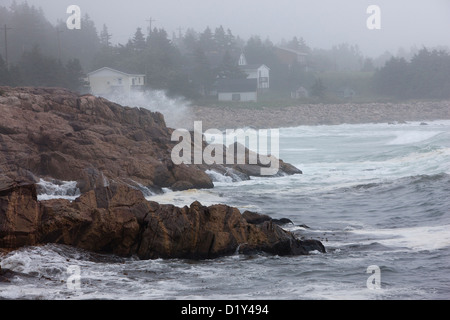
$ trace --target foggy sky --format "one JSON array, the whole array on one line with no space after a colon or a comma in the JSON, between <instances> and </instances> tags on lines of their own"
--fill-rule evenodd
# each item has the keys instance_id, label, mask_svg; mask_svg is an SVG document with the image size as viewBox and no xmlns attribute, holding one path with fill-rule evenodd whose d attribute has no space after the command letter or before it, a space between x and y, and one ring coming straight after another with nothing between
<instances>
[{"instance_id":1,"label":"foggy sky","mask_svg":"<svg viewBox=\"0 0 450 320\"><path fill-rule=\"evenodd\" d=\"M290 40L293 36L302 37L310 47L329 49L334 45L345 42L358 45L365 55L375 57L388 50L395 54L401 46L407 50L414 46L420 47L450 46L450 1L446 0L308 0L129 0L125 1L111 0L27 0L28 4L42 8L50 22L55 23L59 19L65 21L68 17L66 10L69 5L75 4L80 7L83 15L87 13L96 24L98 32L102 29L103 24L107 25L111 34L113 43L126 43L140 26L145 32L149 24L146 20L154 18L153 27L164 28L170 36L180 28L185 31L188 27L200 32L208 26L213 29L221 25L246 40L253 35L259 35L263 40L267 38L276 43L283 39ZM381 9L381 30L368 30L365 23L369 16L365 11L369 5L378 5ZM13 0L0 0L0 5L9 5Z\"/></svg>"}]
</instances>

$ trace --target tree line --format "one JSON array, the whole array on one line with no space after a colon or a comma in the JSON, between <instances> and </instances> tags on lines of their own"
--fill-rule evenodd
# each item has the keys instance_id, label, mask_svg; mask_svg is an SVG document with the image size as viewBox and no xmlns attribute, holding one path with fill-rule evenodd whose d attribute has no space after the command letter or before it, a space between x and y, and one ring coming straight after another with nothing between
<instances>
[{"instance_id":1,"label":"tree line","mask_svg":"<svg viewBox=\"0 0 450 320\"><path fill-rule=\"evenodd\" d=\"M450 56L447 50L431 50L423 48L408 61L404 58L398 58L394 57L389 60L384 67L378 70L374 76L374 88L378 94L394 97L400 99L446 99L450 98Z\"/></svg>"},{"instance_id":2,"label":"tree line","mask_svg":"<svg viewBox=\"0 0 450 320\"><path fill-rule=\"evenodd\" d=\"M18 4L14 2L9 8L0 6L0 21L8 27L8 64L5 60L5 54L0 49L0 85L23 86L59 86L78 91L86 90L86 73L106 66L129 73L146 74L146 88L166 90L169 95L179 95L192 99L198 99L211 91L214 81L219 78L245 78L246 76L237 65L240 54L244 53L249 64L266 64L271 70L271 91L288 94L302 86L308 89L312 95L321 98L339 86L349 86L343 74L367 74L364 78L371 93L382 96L404 99L413 98L450 98L450 59L447 51L422 49L414 54L410 59L395 57L387 53L378 59L366 58L356 45L344 43L325 49L310 48L301 36L274 45L271 40L253 36L245 40L222 26L214 28L207 27L201 33L191 29L170 35L162 28L147 30L137 29L125 44L111 44L112 35L104 24L99 32L88 14L82 18L82 28L78 30L67 30L64 21L58 21L54 26L47 20L43 11L26 3ZM308 54L306 64L284 65L278 58L275 52L277 45ZM4 38L0 36L0 48L5 48ZM334 85L326 77L333 73Z\"/></svg>"}]
</instances>

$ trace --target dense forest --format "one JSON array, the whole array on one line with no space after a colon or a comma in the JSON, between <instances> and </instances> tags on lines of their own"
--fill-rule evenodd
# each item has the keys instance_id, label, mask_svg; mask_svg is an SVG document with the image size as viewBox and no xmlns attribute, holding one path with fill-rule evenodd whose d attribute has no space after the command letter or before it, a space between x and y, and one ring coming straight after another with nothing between
<instances>
[{"instance_id":1,"label":"dense forest","mask_svg":"<svg viewBox=\"0 0 450 320\"><path fill-rule=\"evenodd\" d=\"M150 89L161 89L174 96L182 96L192 99L201 99L209 92L214 81L219 78L246 78L237 64L240 54L244 53L249 64L265 64L271 69L271 88L268 95L290 97L290 93L300 87L305 87L318 102L331 97L340 97L344 89L350 89L367 100L379 97L398 99L450 99L450 56L447 50L441 49L413 48L409 53L402 49L395 55L388 52L377 58L364 57L357 46L346 43L335 45L328 49L310 48L301 36L275 44L269 40L254 36L245 40L222 26L207 28L200 32L192 29L170 35L162 28L147 30L138 27L125 44L111 44L112 37L106 25L98 30L88 14L83 17L81 30L68 30L63 20L54 25L47 20L43 11L26 3L19 4L15 2L8 8L0 6L0 24L7 36L7 49L4 36L0 37L0 85L19 86L59 86L82 92L87 90L85 79L87 73L105 66L129 73L144 73L146 77L146 87ZM280 62L275 53L275 48L279 46L306 53L306 64L286 66Z\"/></svg>"}]
</instances>

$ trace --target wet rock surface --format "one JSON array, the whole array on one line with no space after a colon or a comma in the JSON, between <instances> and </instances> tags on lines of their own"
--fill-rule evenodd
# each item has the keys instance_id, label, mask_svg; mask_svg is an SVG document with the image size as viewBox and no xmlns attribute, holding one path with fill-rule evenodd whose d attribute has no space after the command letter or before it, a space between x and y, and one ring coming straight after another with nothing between
<instances>
[{"instance_id":1,"label":"wet rock surface","mask_svg":"<svg viewBox=\"0 0 450 320\"><path fill-rule=\"evenodd\" d=\"M155 190L173 187L176 191L194 188L213 188L213 183L210 177L204 172L212 167L204 164L190 164L174 165L171 156L171 151L178 142L171 140L173 129L167 127L162 114L145 109L121 106L105 99L87 95L81 96L64 89L54 88L19 88L1 87L0 106L0 173L8 176L14 179L18 176L36 180L41 178L56 179L64 181L76 181L81 193L113 183L118 183ZM247 162L238 168L244 179L260 172L261 165L251 165ZM281 162L279 174L298 174L300 170L288 164ZM224 166L214 165L220 170L224 170Z\"/></svg>"},{"instance_id":2,"label":"wet rock surface","mask_svg":"<svg viewBox=\"0 0 450 320\"><path fill-rule=\"evenodd\" d=\"M171 258L208 259L238 253L247 254L261 252L279 255L305 255L312 251L325 252L325 248L319 240L300 240L291 233L283 229L266 216L248 212L241 214L237 208L221 205L203 206L198 201L182 208L147 201L141 192L121 184L97 188L83 194L73 202L63 199L43 201L37 201L34 184L11 184L7 181L0 183L0 226L0 247L10 250L26 246L52 243L72 246L98 253L109 253L121 256L130 256L135 255L142 259Z\"/></svg>"}]
</instances>

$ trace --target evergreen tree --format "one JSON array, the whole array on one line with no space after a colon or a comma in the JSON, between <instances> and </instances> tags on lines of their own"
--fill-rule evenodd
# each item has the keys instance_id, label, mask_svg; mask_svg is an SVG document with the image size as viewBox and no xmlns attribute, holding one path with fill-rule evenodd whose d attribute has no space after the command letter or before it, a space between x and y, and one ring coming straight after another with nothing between
<instances>
[{"instance_id":1,"label":"evergreen tree","mask_svg":"<svg viewBox=\"0 0 450 320\"><path fill-rule=\"evenodd\" d=\"M65 67L66 71L66 87L74 91L81 91L86 84L84 80L86 76L82 68L79 60L77 59L73 59L68 61Z\"/></svg>"},{"instance_id":2,"label":"evergreen tree","mask_svg":"<svg viewBox=\"0 0 450 320\"><path fill-rule=\"evenodd\" d=\"M132 41L133 48L138 51L143 51L146 47L146 40L141 28L137 28Z\"/></svg>"},{"instance_id":3,"label":"evergreen tree","mask_svg":"<svg viewBox=\"0 0 450 320\"><path fill-rule=\"evenodd\" d=\"M224 28L221 26L217 28L216 27L215 32L213 38L214 39L214 43L215 51L219 52L220 53L225 53L229 46L227 37Z\"/></svg>"},{"instance_id":4,"label":"evergreen tree","mask_svg":"<svg viewBox=\"0 0 450 320\"><path fill-rule=\"evenodd\" d=\"M197 49L200 45L198 39L198 34L192 29L188 29L185 34L181 43L182 44L182 48L180 48L181 52L188 55L192 55Z\"/></svg>"},{"instance_id":5,"label":"evergreen tree","mask_svg":"<svg viewBox=\"0 0 450 320\"><path fill-rule=\"evenodd\" d=\"M204 31L204 32L200 34L199 39L199 43L205 53L214 52L216 48L215 43L211 29L208 26Z\"/></svg>"},{"instance_id":6,"label":"evergreen tree","mask_svg":"<svg viewBox=\"0 0 450 320\"><path fill-rule=\"evenodd\" d=\"M63 30L61 37L62 56L64 62L75 58L79 60L82 67L87 70L91 70L94 59L102 47L94 22L90 18L86 13L81 20L81 24L82 28L79 30L68 30L64 22L60 22L58 29ZM51 57L56 55L50 54Z\"/></svg>"},{"instance_id":7,"label":"evergreen tree","mask_svg":"<svg viewBox=\"0 0 450 320\"><path fill-rule=\"evenodd\" d=\"M375 84L376 90L379 94L401 98L407 98L407 88L409 81L409 69L408 62L403 58L397 58L393 57L388 61L386 62L385 66L376 73L375 78Z\"/></svg>"},{"instance_id":8,"label":"evergreen tree","mask_svg":"<svg viewBox=\"0 0 450 320\"><path fill-rule=\"evenodd\" d=\"M300 51L300 43L297 37L295 35L291 41L287 43L287 47L293 50Z\"/></svg>"},{"instance_id":9,"label":"evergreen tree","mask_svg":"<svg viewBox=\"0 0 450 320\"><path fill-rule=\"evenodd\" d=\"M100 45L101 45L103 49L104 47L109 48L111 44L110 41L111 36L112 36L109 32L107 27L106 24L103 24L103 28L100 34Z\"/></svg>"},{"instance_id":10,"label":"evergreen tree","mask_svg":"<svg viewBox=\"0 0 450 320\"><path fill-rule=\"evenodd\" d=\"M204 95L210 91L215 77L213 71L207 58L202 48L199 45L194 52L193 68L191 73L191 77L198 92Z\"/></svg>"},{"instance_id":11,"label":"evergreen tree","mask_svg":"<svg viewBox=\"0 0 450 320\"><path fill-rule=\"evenodd\" d=\"M217 73L219 78L234 79L243 79L247 78L247 74L240 69L237 63L237 59L234 59L228 51L226 51L223 57L223 59L221 65L220 65Z\"/></svg>"},{"instance_id":12,"label":"evergreen tree","mask_svg":"<svg viewBox=\"0 0 450 320\"><path fill-rule=\"evenodd\" d=\"M65 73L64 66L54 58L43 55L39 47L35 45L32 50L24 53L19 64L20 68L20 73L22 77L21 85L32 86L49 86L47 87L61 86L65 86L65 79L64 75Z\"/></svg>"}]
</instances>

